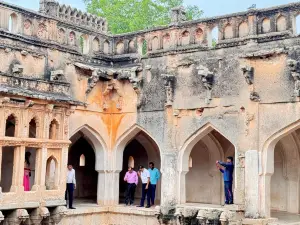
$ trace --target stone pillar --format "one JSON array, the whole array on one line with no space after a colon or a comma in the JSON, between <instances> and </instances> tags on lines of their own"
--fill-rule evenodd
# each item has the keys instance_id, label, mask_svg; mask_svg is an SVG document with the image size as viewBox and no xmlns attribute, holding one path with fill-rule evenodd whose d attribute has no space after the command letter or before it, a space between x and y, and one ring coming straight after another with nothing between
<instances>
[{"instance_id":1,"label":"stone pillar","mask_svg":"<svg viewBox=\"0 0 300 225\"><path fill-rule=\"evenodd\" d=\"M105 198L106 200L105 195L105 172L103 170L99 170L97 171L98 173L97 190L97 204L103 206L101 205L105 205Z\"/></svg>"},{"instance_id":2,"label":"stone pillar","mask_svg":"<svg viewBox=\"0 0 300 225\"><path fill-rule=\"evenodd\" d=\"M179 204L183 204L186 203L186 175L188 171L179 171L178 174L178 183L179 185L178 192L177 196L179 197L178 202Z\"/></svg>"},{"instance_id":3,"label":"stone pillar","mask_svg":"<svg viewBox=\"0 0 300 225\"><path fill-rule=\"evenodd\" d=\"M43 148L39 150L40 154L39 153L41 164L39 167L38 176L38 178L40 182L40 188L43 190L47 189L46 188L45 183L46 175L47 153L47 148L43 147Z\"/></svg>"},{"instance_id":4,"label":"stone pillar","mask_svg":"<svg viewBox=\"0 0 300 225\"><path fill-rule=\"evenodd\" d=\"M105 179L104 183L105 183L104 205L118 205L119 203L119 180L120 170L115 170L111 171L105 171ZM99 189L98 190L99 192ZM103 193L102 194L103 196Z\"/></svg>"},{"instance_id":5,"label":"stone pillar","mask_svg":"<svg viewBox=\"0 0 300 225\"><path fill-rule=\"evenodd\" d=\"M36 174L33 187L32 188L33 191L37 191L42 183L41 182L41 168L43 164L43 163L41 155L42 156L41 152L42 154L42 149L37 149L36 151L36 155L35 170Z\"/></svg>"},{"instance_id":6,"label":"stone pillar","mask_svg":"<svg viewBox=\"0 0 300 225\"><path fill-rule=\"evenodd\" d=\"M2 150L3 146L0 146L0 182L1 184L2 172L1 174L2 164ZM0 185L0 196L2 193L2 188Z\"/></svg>"},{"instance_id":7,"label":"stone pillar","mask_svg":"<svg viewBox=\"0 0 300 225\"><path fill-rule=\"evenodd\" d=\"M250 13L248 17L249 30L249 34L250 36L254 36L257 35L258 31L257 33L257 17L254 13Z\"/></svg>"},{"instance_id":8,"label":"stone pillar","mask_svg":"<svg viewBox=\"0 0 300 225\"><path fill-rule=\"evenodd\" d=\"M238 152L237 150L237 153L235 155L235 169L234 174L235 172L235 176L234 183L235 181L234 198L234 203L237 205L244 205L245 203L245 165L244 160L245 158L244 153Z\"/></svg>"},{"instance_id":9,"label":"stone pillar","mask_svg":"<svg viewBox=\"0 0 300 225\"><path fill-rule=\"evenodd\" d=\"M259 214L258 215L259 205L259 166L258 151L256 150L250 150L246 152L245 157L245 204L246 202L245 209L245 216L247 217L254 218L258 218Z\"/></svg>"},{"instance_id":10,"label":"stone pillar","mask_svg":"<svg viewBox=\"0 0 300 225\"><path fill-rule=\"evenodd\" d=\"M261 180L260 189L261 187L261 193L260 198L261 202L260 209L260 217L266 218L270 218L271 202L271 178L272 174L266 173L268 174L262 174L260 178Z\"/></svg>"},{"instance_id":11,"label":"stone pillar","mask_svg":"<svg viewBox=\"0 0 300 225\"><path fill-rule=\"evenodd\" d=\"M55 178L55 183L61 187L63 189L65 189L66 181L66 173L68 161L68 147L65 147L61 149L61 160L60 164L61 166L58 170L59 175L58 177L60 178L59 181L57 181ZM60 183L57 182L59 182L60 180Z\"/></svg>"},{"instance_id":12,"label":"stone pillar","mask_svg":"<svg viewBox=\"0 0 300 225\"><path fill-rule=\"evenodd\" d=\"M13 192L24 191L23 182L24 171L25 153L25 146L19 146L14 148L14 162L12 180L12 184L10 192Z\"/></svg>"},{"instance_id":13,"label":"stone pillar","mask_svg":"<svg viewBox=\"0 0 300 225\"><path fill-rule=\"evenodd\" d=\"M176 189L178 184L177 183L176 173L177 169L177 154L172 152L168 152L170 153L164 153L161 155L162 161L162 167L161 165L162 171L162 176L161 197L161 212L164 214L168 214L171 209L174 209L177 203L177 191Z\"/></svg>"}]
</instances>

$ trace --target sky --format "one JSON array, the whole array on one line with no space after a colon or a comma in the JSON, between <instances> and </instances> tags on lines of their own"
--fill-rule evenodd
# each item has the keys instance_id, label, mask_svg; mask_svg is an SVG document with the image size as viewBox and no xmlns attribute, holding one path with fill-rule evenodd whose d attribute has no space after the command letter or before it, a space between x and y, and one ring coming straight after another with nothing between
<instances>
[{"instance_id":1,"label":"sky","mask_svg":"<svg viewBox=\"0 0 300 225\"><path fill-rule=\"evenodd\" d=\"M198 5L204 12L204 17L209 17L228 14L248 10L246 9L256 3L256 8L262 8L285 4L295 2L298 0L215 0L211 1L207 0L184 0L185 4L192 5ZM39 0L3 0L6 2L10 3L34 10L38 10L39 6ZM85 7L83 0L59 0L60 3L71 5L73 7L80 9L84 11Z\"/></svg>"}]
</instances>

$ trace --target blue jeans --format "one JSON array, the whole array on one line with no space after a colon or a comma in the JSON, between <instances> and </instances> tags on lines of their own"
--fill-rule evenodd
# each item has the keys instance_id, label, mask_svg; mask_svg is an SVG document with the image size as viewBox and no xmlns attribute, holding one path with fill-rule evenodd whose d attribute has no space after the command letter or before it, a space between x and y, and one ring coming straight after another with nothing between
<instances>
[{"instance_id":1,"label":"blue jeans","mask_svg":"<svg viewBox=\"0 0 300 225\"><path fill-rule=\"evenodd\" d=\"M144 202L146 198L147 195L147 206L150 206L150 193L148 189L149 189L150 187L150 183L147 190L146 188L145 190L147 184L146 183L144 184L143 182L142 187L142 197L140 202L140 206L144 206Z\"/></svg>"},{"instance_id":2,"label":"blue jeans","mask_svg":"<svg viewBox=\"0 0 300 225\"><path fill-rule=\"evenodd\" d=\"M232 185L232 181L224 181L224 185L225 197L226 200L225 201L226 204L233 204L233 200Z\"/></svg>"},{"instance_id":3,"label":"blue jeans","mask_svg":"<svg viewBox=\"0 0 300 225\"><path fill-rule=\"evenodd\" d=\"M69 202L69 208L72 208L73 206L73 200L74 184L72 183L67 183L66 185L65 200L67 200L68 198Z\"/></svg>"},{"instance_id":4,"label":"blue jeans","mask_svg":"<svg viewBox=\"0 0 300 225\"><path fill-rule=\"evenodd\" d=\"M151 204L154 205L155 203L155 198L156 188L156 184L149 184L149 188L150 196Z\"/></svg>"}]
</instances>

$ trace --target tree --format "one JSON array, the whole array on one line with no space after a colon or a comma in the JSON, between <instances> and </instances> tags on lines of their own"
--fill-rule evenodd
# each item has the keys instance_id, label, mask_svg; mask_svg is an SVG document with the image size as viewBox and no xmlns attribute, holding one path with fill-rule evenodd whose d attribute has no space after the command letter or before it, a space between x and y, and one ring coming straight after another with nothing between
<instances>
[{"instance_id":1,"label":"tree","mask_svg":"<svg viewBox=\"0 0 300 225\"><path fill-rule=\"evenodd\" d=\"M82 0L85 2L88 12L99 16L107 19L109 30L112 34L117 34L130 32L147 29L157 26L164 25L170 23L170 12L173 7L179 6L183 5L183 0ZM202 14L202 10L197 6L190 5L186 7L187 15L187 20L198 19Z\"/></svg>"}]
</instances>

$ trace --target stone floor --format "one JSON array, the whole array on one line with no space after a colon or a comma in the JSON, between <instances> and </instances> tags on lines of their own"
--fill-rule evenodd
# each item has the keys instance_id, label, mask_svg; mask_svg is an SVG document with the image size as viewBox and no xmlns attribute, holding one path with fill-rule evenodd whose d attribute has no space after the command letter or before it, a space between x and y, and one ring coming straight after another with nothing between
<instances>
[{"instance_id":1,"label":"stone floor","mask_svg":"<svg viewBox=\"0 0 300 225\"><path fill-rule=\"evenodd\" d=\"M284 212L274 211L271 214L272 217L274 218L278 218L278 219L277 223L280 224L298 225L300 225L300 214L293 214Z\"/></svg>"},{"instance_id":2,"label":"stone floor","mask_svg":"<svg viewBox=\"0 0 300 225\"><path fill-rule=\"evenodd\" d=\"M119 204L118 206L108 207L98 206L95 200L89 199L75 199L74 204L75 210L69 210L68 214L78 214L96 212L101 212L110 211L115 213L149 215L155 215L155 207L148 208L138 208L135 206L139 204L139 200L136 201L134 206L125 206L125 204ZM284 212L272 211L272 218L279 218L273 221L277 221L271 224L294 225L300 225L300 214L293 214ZM185 207L189 208L189 207L202 209L207 208L212 208L222 210L226 207L226 209L234 209L238 207L234 205L228 206L214 205L210 204L192 203L187 203L176 206L179 207Z\"/></svg>"}]
</instances>

